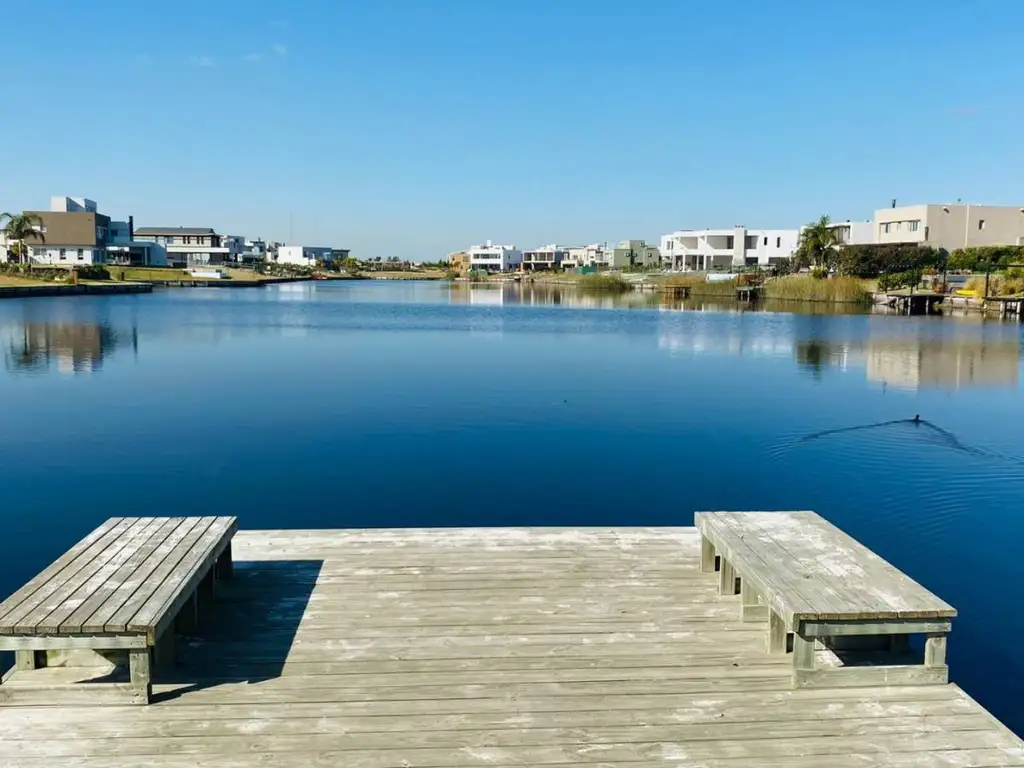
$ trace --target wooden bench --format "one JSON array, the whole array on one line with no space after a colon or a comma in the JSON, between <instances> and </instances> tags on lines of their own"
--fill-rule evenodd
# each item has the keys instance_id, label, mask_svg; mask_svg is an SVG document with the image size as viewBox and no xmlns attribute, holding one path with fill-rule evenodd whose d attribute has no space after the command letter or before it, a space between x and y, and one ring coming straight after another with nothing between
<instances>
[{"instance_id":1,"label":"wooden bench","mask_svg":"<svg viewBox=\"0 0 1024 768\"><path fill-rule=\"evenodd\" d=\"M151 662L155 649L166 658L161 661L173 662L175 620L182 612L182 618L195 621L199 590L215 591L216 579L230 577L232 568L231 539L237 529L236 517L155 517L147 518L113 518L104 523L0 605L0 651L15 651L14 674L43 667L69 651L127 652L130 684L117 684L133 703L148 703L151 695ZM0 686L0 700L14 700L15 686Z\"/></svg>"},{"instance_id":2,"label":"wooden bench","mask_svg":"<svg viewBox=\"0 0 1024 768\"><path fill-rule=\"evenodd\" d=\"M734 596L738 590L743 621L768 621L768 653L786 653L792 632L793 687L820 687L933 684L947 683L946 640L956 610L814 512L698 512L694 521L701 535L701 569L705 572L719 571L719 593ZM924 656L907 662L909 651L908 635L925 634Z\"/></svg>"}]
</instances>

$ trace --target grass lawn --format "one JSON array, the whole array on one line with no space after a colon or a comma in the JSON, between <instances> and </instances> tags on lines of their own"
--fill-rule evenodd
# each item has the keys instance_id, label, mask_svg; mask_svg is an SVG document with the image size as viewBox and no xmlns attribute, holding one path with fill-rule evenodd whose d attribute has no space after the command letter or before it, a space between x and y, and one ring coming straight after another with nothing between
<instances>
[{"instance_id":1,"label":"grass lawn","mask_svg":"<svg viewBox=\"0 0 1024 768\"><path fill-rule=\"evenodd\" d=\"M0 287L13 286L51 285L54 284L45 281L30 279L2 274L0 274Z\"/></svg>"},{"instance_id":2,"label":"grass lawn","mask_svg":"<svg viewBox=\"0 0 1024 768\"><path fill-rule=\"evenodd\" d=\"M446 271L436 270L410 271L375 271L367 270L360 273L368 278L389 279L405 279L409 280L424 279L444 279L447 275Z\"/></svg>"}]
</instances>

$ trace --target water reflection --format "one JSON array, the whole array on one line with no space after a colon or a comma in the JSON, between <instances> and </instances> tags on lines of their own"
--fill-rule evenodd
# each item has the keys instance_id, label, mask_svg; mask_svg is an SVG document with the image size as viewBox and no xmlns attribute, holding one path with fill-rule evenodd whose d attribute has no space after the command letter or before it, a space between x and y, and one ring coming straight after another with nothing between
<instances>
[{"instance_id":1,"label":"water reflection","mask_svg":"<svg viewBox=\"0 0 1024 768\"><path fill-rule=\"evenodd\" d=\"M6 369L11 372L34 373L44 372L55 365L58 371L65 374L93 373L101 370L105 358L118 348L130 345L137 354L139 334L134 326L125 332L117 332L107 325L99 323L48 322L25 322L20 328L10 327L0 328L2 334Z\"/></svg>"},{"instance_id":2,"label":"water reflection","mask_svg":"<svg viewBox=\"0 0 1024 768\"><path fill-rule=\"evenodd\" d=\"M799 366L819 378L826 369L863 368L868 381L883 387L911 391L926 389L957 390L970 387L1017 388L1020 380L1021 354L1019 335L1009 329L1005 335L989 334L972 336L955 334L937 337L913 338L887 337L840 341L817 339L798 341L795 346L795 358Z\"/></svg>"}]
</instances>

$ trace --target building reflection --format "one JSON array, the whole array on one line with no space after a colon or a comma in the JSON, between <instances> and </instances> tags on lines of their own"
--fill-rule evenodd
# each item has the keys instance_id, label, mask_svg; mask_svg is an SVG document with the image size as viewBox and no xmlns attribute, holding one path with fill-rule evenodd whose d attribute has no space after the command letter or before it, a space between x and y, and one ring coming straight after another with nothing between
<instances>
[{"instance_id":1,"label":"building reflection","mask_svg":"<svg viewBox=\"0 0 1024 768\"><path fill-rule=\"evenodd\" d=\"M12 372L41 372L55 367L59 372L68 374L91 373L101 370L104 359L120 347L131 346L137 354L138 336L135 326L126 332L117 332L107 325L100 323L55 322L27 322L19 326L4 328L5 367Z\"/></svg>"},{"instance_id":2,"label":"building reflection","mask_svg":"<svg viewBox=\"0 0 1024 768\"><path fill-rule=\"evenodd\" d=\"M844 341L808 340L795 344L795 357L799 366L819 377L826 368L848 369L852 367L863 367L868 381L886 387L910 391L929 389L956 390L975 387L994 387L1017 388L1020 378L1021 354L1019 338L951 335L925 338L873 338L866 341Z\"/></svg>"}]
</instances>

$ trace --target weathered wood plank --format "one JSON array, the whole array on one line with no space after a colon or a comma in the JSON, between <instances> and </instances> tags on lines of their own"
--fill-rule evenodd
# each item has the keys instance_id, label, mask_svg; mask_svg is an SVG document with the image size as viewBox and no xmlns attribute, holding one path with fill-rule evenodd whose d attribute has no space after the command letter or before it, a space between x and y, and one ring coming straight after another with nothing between
<instances>
[{"instance_id":1,"label":"weathered wood plank","mask_svg":"<svg viewBox=\"0 0 1024 768\"><path fill-rule=\"evenodd\" d=\"M32 611L84 568L133 524L133 520L125 518L112 518L84 538L65 554L0 605L0 634L13 634L15 625L26 615Z\"/></svg>"},{"instance_id":2,"label":"weathered wood plank","mask_svg":"<svg viewBox=\"0 0 1024 768\"><path fill-rule=\"evenodd\" d=\"M100 631L115 632L126 626L126 621L120 620L119 611L131 604L139 604L152 595L162 582L158 571L201 522L201 518L168 518L159 540L144 553L144 557L129 571L125 573L116 588L101 596L96 608L83 620L83 631ZM131 611L130 606L124 613Z\"/></svg>"},{"instance_id":3,"label":"weathered wood plank","mask_svg":"<svg viewBox=\"0 0 1024 768\"><path fill-rule=\"evenodd\" d=\"M157 611L166 599L167 595L173 592L177 583L174 579L174 574L186 556L195 551L199 547L202 537L210 528L217 518L205 517L191 520L191 526L181 531L184 535L179 538L169 552L163 553L163 557L153 565L147 577L148 586L143 590L137 590L112 614L105 618L104 629L111 632L123 632L132 631L149 633L152 627L144 627L128 630L130 625L144 605L148 605L153 601L152 611ZM155 597L159 591L160 597Z\"/></svg>"},{"instance_id":4,"label":"weathered wood plank","mask_svg":"<svg viewBox=\"0 0 1024 768\"><path fill-rule=\"evenodd\" d=\"M59 590L50 600L43 604L43 608L52 606L52 610L36 619L34 631L40 634L74 633L83 631L81 627L70 622L70 616L74 614L97 593L103 592L109 583L113 581L126 563L159 531L161 521L157 518L142 518L103 554L104 562L72 591ZM32 619L25 618L26 625Z\"/></svg>"},{"instance_id":5,"label":"weathered wood plank","mask_svg":"<svg viewBox=\"0 0 1024 768\"><path fill-rule=\"evenodd\" d=\"M104 632L103 624L88 626L88 620L103 604L112 595L122 590L126 582L138 574L140 567L176 527L180 525L184 518L154 518L149 529L149 535L135 550L124 557L116 569L102 585L92 590L87 597L60 625L60 631L68 633L79 632Z\"/></svg>"}]
</instances>

